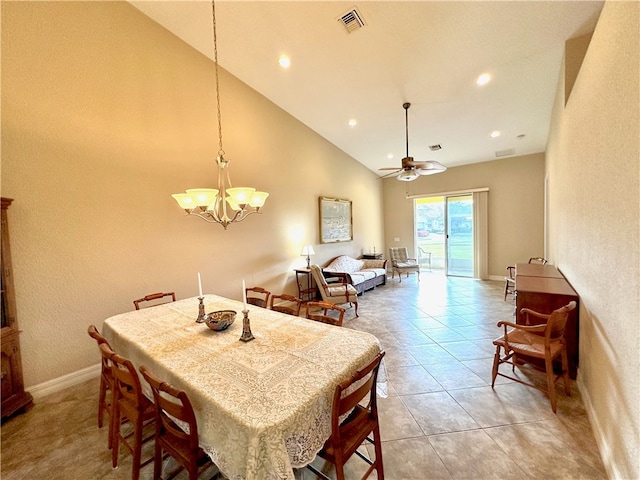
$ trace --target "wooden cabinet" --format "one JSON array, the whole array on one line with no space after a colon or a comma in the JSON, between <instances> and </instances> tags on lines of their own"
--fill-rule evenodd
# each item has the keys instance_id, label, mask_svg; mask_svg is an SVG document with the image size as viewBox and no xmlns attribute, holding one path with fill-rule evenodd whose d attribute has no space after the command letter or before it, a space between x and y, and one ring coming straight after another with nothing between
<instances>
[{"instance_id":1,"label":"wooden cabinet","mask_svg":"<svg viewBox=\"0 0 640 480\"><path fill-rule=\"evenodd\" d=\"M3 419L31 405L33 400L30 394L24 390L18 325L17 321L9 236L7 216L7 210L13 199L1 198L1 289L1 368L0 372L1 380L1 414Z\"/></svg>"},{"instance_id":2,"label":"wooden cabinet","mask_svg":"<svg viewBox=\"0 0 640 480\"><path fill-rule=\"evenodd\" d=\"M525 317L521 313L521 309L526 307L540 313L549 314L554 310L562 307L572 301L580 302L578 295L561 273L555 267L548 265L543 265L516 264L516 323L525 324ZM576 379L578 363L579 320L578 315L579 308L575 308L569 315L565 329L565 336L567 343L567 351L569 363L569 374L572 379ZM538 323L542 323L541 318Z\"/></svg>"}]
</instances>

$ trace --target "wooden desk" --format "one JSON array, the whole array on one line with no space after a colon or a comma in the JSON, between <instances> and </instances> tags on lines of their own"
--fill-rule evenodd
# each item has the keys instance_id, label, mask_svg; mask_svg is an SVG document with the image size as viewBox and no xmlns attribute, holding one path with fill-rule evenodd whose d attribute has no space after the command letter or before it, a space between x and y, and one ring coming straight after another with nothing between
<instances>
[{"instance_id":1,"label":"wooden desk","mask_svg":"<svg viewBox=\"0 0 640 480\"><path fill-rule=\"evenodd\" d=\"M520 310L525 307L541 313L547 314L567 304L571 301L579 302L579 297L564 277L527 276L516 274L516 323L525 325L525 317ZM578 307L569 314L565 332L569 365L569 374L572 379L576 379L578 362L578 342L579 336ZM536 323L544 323L542 319L529 318ZM543 265L517 264L539 267Z\"/></svg>"},{"instance_id":2,"label":"wooden desk","mask_svg":"<svg viewBox=\"0 0 640 480\"><path fill-rule=\"evenodd\" d=\"M560 278L564 278L562 274L559 272L555 266L551 265L530 264L526 263L517 263L516 266L516 275L526 276Z\"/></svg>"},{"instance_id":3,"label":"wooden desk","mask_svg":"<svg viewBox=\"0 0 640 480\"><path fill-rule=\"evenodd\" d=\"M161 378L186 392L192 402L197 421L200 444L228 478L259 480L270 478L294 480L293 467L301 467L311 462L330 434L331 405L336 385L347 379L380 352L378 340L369 333L329 325L249 305L252 332L256 339L246 343L239 341L242 330L242 303L214 295L205 295L205 312L226 309L236 310L239 318L226 330L217 333L194 321L198 314L198 299L194 297L111 317L104 322L103 333L115 351L130 359L137 368L144 365ZM150 396L148 385L142 380L143 389Z\"/></svg>"}]
</instances>

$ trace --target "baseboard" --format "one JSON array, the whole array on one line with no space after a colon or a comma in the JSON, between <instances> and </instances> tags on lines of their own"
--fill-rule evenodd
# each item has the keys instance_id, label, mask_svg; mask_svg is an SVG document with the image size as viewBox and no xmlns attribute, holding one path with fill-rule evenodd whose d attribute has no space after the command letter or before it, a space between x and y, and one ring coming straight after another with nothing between
<instances>
[{"instance_id":1,"label":"baseboard","mask_svg":"<svg viewBox=\"0 0 640 480\"><path fill-rule=\"evenodd\" d=\"M621 479L623 477L614 464L611 463L612 454L612 450L607 440L603 430L594 411L592 402L589 395L588 391L583 382L580 373L579 368L576 383L581 393L584 405L600 454L604 467L607 473L608 478L615 479Z\"/></svg>"},{"instance_id":2,"label":"baseboard","mask_svg":"<svg viewBox=\"0 0 640 480\"><path fill-rule=\"evenodd\" d=\"M69 374L26 388L36 401L47 395L58 392L70 387L99 376L101 371L101 363L96 364Z\"/></svg>"}]
</instances>

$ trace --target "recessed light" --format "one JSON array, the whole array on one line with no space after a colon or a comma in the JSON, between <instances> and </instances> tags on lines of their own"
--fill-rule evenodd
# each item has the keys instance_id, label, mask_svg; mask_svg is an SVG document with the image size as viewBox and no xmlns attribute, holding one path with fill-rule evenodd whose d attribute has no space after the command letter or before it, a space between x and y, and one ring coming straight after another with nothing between
<instances>
[{"instance_id":1,"label":"recessed light","mask_svg":"<svg viewBox=\"0 0 640 480\"><path fill-rule=\"evenodd\" d=\"M289 57L285 55L281 55L279 58L278 62L282 68L289 68L290 66L290 59Z\"/></svg>"},{"instance_id":2,"label":"recessed light","mask_svg":"<svg viewBox=\"0 0 640 480\"><path fill-rule=\"evenodd\" d=\"M489 136L492 138L496 138L500 136L501 134L501 132L497 130L495 130L491 132Z\"/></svg>"},{"instance_id":3,"label":"recessed light","mask_svg":"<svg viewBox=\"0 0 640 480\"><path fill-rule=\"evenodd\" d=\"M491 79L491 75L487 73L482 73L484 74L479 75L477 79L476 80L477 85L481 86L487 84Z\"/></svg>"},{"instance_id":4,"label":"recessed light","mask_svg":"<svg viewBox=\"0 0 640 480\"><path fill-rule=\"evenodd\" d=\"M387 153L387 159L391 160L392 159L394 158L394 154L393 153L389 153L388 155Z\"/></svg>"},{"instance_id":5,"label":"recessed light","mask_svg":"<svg viewBox=\"0 0 640 480\"><path fill-rule=\"evenodd\" d=\"M348 121L348 125L351 127L353 127L357 126L358 123L357 120L353 119L351 119Z\"/></svg>"}]
</instances>

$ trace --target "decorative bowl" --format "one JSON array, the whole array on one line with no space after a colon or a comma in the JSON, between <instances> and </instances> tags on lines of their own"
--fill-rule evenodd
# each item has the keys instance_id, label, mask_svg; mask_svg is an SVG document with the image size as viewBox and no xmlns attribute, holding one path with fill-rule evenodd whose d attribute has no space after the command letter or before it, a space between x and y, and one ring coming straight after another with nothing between
<instances>
[{"instance_id":1,"label":"decorative bowl","mask_svg":"<svg viewBox=\"0 0 640 480\"><path fill-rule=\"evenodd\" d=\"M222 310L209 313L205 315L205 322L208 327L212 330L216 331L220 331L224 330L230 326L234 322L237 312L232 310Z\"/></svg>"}]
</instances>

